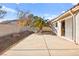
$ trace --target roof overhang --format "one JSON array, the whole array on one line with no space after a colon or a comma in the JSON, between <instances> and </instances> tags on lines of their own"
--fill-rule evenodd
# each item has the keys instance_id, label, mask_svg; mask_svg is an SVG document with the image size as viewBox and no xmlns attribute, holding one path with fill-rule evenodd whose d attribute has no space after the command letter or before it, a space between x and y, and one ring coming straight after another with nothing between
<instances>
[{"instance_id":1,"label":"roof overhang","mask_svg":"<svg viewBox=\"0 0 79 59\"><path fill-rule=\"evenodd\" d=\"M76 5L72 8L64 13L60 15L56 18L53 20L51 21L54 22L55 22L65 18L72 15L71 14L70 12L72 12L72 14L77 14L75 13L79 12L79 4L78 4Z\"/></svg>"}]
</instances>

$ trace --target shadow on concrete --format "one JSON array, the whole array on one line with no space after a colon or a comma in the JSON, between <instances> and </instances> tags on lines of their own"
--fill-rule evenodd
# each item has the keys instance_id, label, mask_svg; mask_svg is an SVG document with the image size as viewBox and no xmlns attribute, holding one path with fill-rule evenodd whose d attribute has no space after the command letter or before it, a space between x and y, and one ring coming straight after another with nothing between
<instances>
[{"instance_id":1,"label":"shadow on concrete","mask_svg":"<svg viewBox=\"0 0 79 59\"><path fill-rule=\"evenodd\" d=\"M0 37L0 55L4 53L5 52L15 44L16 44L23 40L23 38L27 37L33 33L34 32L28 31L22 31L24 32L10 34L2 37Z\"/></svg>"},{"instance_id":2,"label":"shadow on concrete","mask_svg":"<svg viewBox=\"0 0 79 59\"><path fill-rule=\"evenodd\" d=\"M56 35L56 34L50 31L43 31L36 34L40 35Z\"/></svg>"}]
</instances>

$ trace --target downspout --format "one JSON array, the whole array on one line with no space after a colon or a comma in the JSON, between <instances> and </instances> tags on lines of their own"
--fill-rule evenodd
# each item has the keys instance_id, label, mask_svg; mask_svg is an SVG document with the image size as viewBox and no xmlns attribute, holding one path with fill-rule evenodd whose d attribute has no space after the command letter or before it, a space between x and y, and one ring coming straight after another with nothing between
<instances>
[{"instance_id":1,"label":"downspout","mask_svg":"<svg viewBox=\"0 0 79 59\"><path fill-rule=\"evenodd\" d=\"M74 40L75 44L77 44L76 37L76 22L75 15L70 11L72 10L69 11L72 17L73 17L72 20L72 40ZM73 27L74 29L73 25L74 26L73 22L74 22L75 19L75 33L73 33L74 31ZM74 35L75 35L75 36L74 37Z\"/></svg>"}]
</instances>

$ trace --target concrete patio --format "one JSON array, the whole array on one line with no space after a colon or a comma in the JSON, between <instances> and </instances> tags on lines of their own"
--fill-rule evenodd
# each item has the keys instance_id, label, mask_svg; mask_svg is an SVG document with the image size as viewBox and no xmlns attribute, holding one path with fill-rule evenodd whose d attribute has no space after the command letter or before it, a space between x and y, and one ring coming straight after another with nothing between
<instances>
[{"instance_id":1,"label":"concrete patio","mask_svg":"<svg viewBox=\"0 0 79 59\"><path fill-rule=\"evenodd\" d=\"M20 42L14 45L12 46L14 47L12 47L7 51L3 54L1 55L4 56L54 56L59 55L57 56L61 55L62 57L62 55L67 56L71 56L69 55L73 56L71 55L77 56L78 55L79 57L79 45L76 45L73 43L64 39L62 39L56 36L57 35L45 34L39 34L35 33L33 34L32 34L25 38Z\"/></svg>"}]
</instances>

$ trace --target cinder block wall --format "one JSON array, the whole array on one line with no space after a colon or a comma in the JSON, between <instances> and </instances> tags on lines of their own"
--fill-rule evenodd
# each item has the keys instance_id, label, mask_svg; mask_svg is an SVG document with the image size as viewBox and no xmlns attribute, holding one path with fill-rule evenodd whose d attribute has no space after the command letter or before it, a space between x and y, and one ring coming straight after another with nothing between
<instances>
[{"instance_id":1,"label":"cinder block wall","mask_svg":"<svg viewBox=\"0 0 79 59\"><path fill-rule=\"evenodd\" d=\"M21 29L22 28L14 24L0 24L0 36L8 35L9 34L14 33L18 33Z\"/></svg>"}]
</instances>

